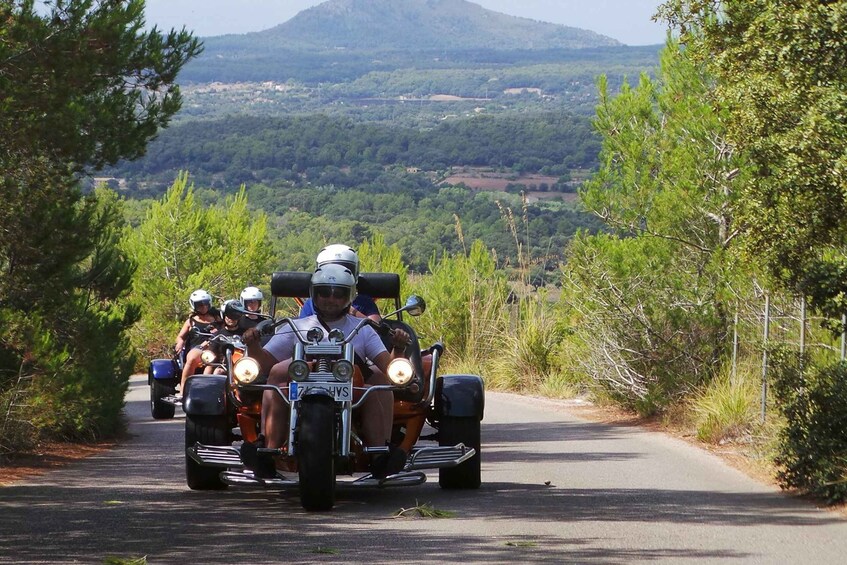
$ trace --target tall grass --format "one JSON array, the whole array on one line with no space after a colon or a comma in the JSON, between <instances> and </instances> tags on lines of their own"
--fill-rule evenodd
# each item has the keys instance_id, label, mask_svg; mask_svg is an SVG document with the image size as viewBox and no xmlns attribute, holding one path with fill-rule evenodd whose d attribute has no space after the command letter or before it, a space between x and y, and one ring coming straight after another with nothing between
<instances>
[{"instance_id":1,"label":"tall grass","mask_svg":"<svg viewBox=\"0 0 847 565\"><path fill-rule=\"evenodd\" d=\"M691 406L695 422L696 436L701 441L714 444L748 438L758 424L759 398L760 393L759 384L760 377L754 373L739 370L735 375L723 374L706 384L693 398Z\"/></svg>"},{"instance_id":2,"label":"tall grass","mask_svg":"<svg viewBox=\"0 0 847 565\"><path fill-rule=\"evenodd\" d=\"M572 396L574 391L562 370L560 355L562 344L567 330L544 291L523 297L511 309L511 316L506 325L500 328L498 351L491 361L492 372L489 378L490 385L495 388L537 393L545 391L555 396Z\"/></svg>"},{"instance_id":3,"label":"tall grass","mask_svg":"<svg viewBox=\"0 0 847 565\"><path fill-rule=\"evenodd\" d=\"M485 375L492 352L496 351L499 329L504 325L507 313L505 307L508 296L508 286L504 275L496 269L496 262L480 241L475 241L467 255L445 256L430 261L430 275L410 282L414 292L424 297L428 305L427 313L414 321L415 329L424 343L442 339L447 349L445 360L446 367L463 366L474 372Z\"/></svg>"}]
</instances>

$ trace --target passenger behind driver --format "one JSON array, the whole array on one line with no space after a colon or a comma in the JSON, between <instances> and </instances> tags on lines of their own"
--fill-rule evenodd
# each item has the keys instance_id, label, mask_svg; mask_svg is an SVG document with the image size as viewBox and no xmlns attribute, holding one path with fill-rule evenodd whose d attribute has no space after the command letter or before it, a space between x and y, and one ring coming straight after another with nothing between
<instances>
[{"instance_id":1,"label":"passenger behind driver","mask_svg":"<svg viewBox=\"0 0 847 565\"><path fill-rule=\"evenodd\" d=\"M241 302L246 310L258 313L260 312L263 298L263 294L260 289L254 286L248 286L243 289L240 295ZM242 331L255 326L262 320L254 314L248 314L241 317L239 324Z\"/></svg>"},{"instance_id":2,"label":"passenger behind driver","mask_svg":"<svg viewBox=\"0 0 847 565\"><path fill-rule=\"evenodd\" d=\"M184 386L187 378L195 373L201 364L201 354L206 342L206 338L194 338L192 330L201 333L212 333L216 332L221 322L220 312L211 306L212 296L202 288L190 293L189 302L192 311L176 338L174 349L177 355L184 354L184 362L178 397L184 392Z\"/></svg>"},{"instance_id":3,"label":"passenger behind driver","mask_svg":"<svg viewBox=\"0 0 847 565\"><path fill-rule=\"evenodd\" d=\"M316 269L328 264L338 264L350 270L358 283L360 269L358 255L351 247L341 244L331 244L321 249L316 258ZM350 314L359 317L369 317L375 321L380 321L381 317L379 309L372 297L357 293L350 307ZM315 314L311 298L308 298L301 307L298 317L303 318Z\"/></svg>"}]
</instances>

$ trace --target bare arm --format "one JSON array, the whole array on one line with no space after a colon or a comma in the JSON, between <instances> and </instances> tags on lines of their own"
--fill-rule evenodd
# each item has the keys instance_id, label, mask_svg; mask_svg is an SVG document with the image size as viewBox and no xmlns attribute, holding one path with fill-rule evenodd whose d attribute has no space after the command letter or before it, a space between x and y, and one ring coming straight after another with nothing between
<instances>
[{"instance_id":1,"label":"bare arm","mask_svg":"<svg viewBox=\"0 0 847 565\"><path fill-rule=\"evenodd\" d=\"M272 367L280 361L263 348L261 344L261 336L255 328L250 328L244 331L242 338L243 342L247 345L247 352L249 356L253 358L259 363L261 374L267 375Z\"/></svg>"},{"instance_id":2,"label":"bare arm","mask_svg":"<svg viewBox=\"0 0 847 565\"><path fill-rule=\"evenodd\" d=\"M385 351L377 355L373 362L383 373L387 374L387 368L390 361L396 358L404 356L405 347L409 342L410 337L408 333L400 329L395 329L392 333L392 347L391 351Z\"/></svg>"},{"instance_id":3,"label":"bare arm","mask_svg":"<svg viewBox=\"0 0 847 565\"><path fill-rule=\"evenodd\" d=\"M190 319L191 318L187 319L179 333L176 339L174 349L178 352L182 350L185 344L185 339L188 334L190 330Z\"/></svg>"}]
</instances>

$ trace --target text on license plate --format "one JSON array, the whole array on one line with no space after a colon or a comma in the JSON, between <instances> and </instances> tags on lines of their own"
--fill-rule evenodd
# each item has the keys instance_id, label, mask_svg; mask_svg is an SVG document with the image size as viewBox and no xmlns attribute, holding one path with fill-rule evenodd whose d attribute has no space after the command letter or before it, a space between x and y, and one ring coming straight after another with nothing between
<instances>
[{"instance_id":1,"label":"text on license plate","mask_svg":"<svg viewBox=\"0 0 847 565\"><path fill-rule=\"evenodd\" d=\"M294 401L298 399L308 392L317 389L324 392L329 395L337 401L348 401L352 400L352 387L350 383L309 382L290 382L289 397L290 401Z\"/></svg>"}]
</instances>

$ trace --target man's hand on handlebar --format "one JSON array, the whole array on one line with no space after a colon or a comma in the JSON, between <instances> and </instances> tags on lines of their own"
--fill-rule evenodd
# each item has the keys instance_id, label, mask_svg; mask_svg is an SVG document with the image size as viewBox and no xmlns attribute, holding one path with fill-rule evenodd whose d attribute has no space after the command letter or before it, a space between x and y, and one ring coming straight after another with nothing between
<instances>
[{"instance_id":1,"label":"man's hand on handlebar","mask_svg":"<svg viewBox=\"0 0 847 565\"><path fill-rule=\"evenodd\" d=\"M250 346L255 344L260 343L261 335L260 331L256 328L249 328L244 331L242 338L242 342L249 347Z\"/></svg>"}]
</instances>

